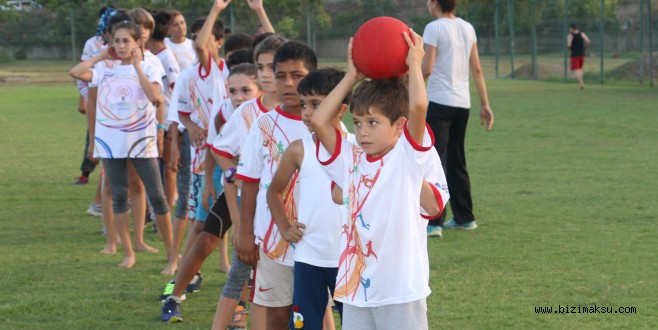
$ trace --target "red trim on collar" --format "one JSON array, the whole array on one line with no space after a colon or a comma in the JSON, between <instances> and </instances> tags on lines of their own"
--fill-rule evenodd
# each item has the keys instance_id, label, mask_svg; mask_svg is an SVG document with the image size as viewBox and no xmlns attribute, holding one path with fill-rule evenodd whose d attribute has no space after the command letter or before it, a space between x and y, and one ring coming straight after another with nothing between
<instances>
[{"instance_id":1,"label":"red trim on collar","mask_svg":"<svg viewBox=\"0 0 658 330\"><path fill-rule=\"evenodd\" d=\"M278 106L275 110L276 112L285 117L294 120L301 121L302 119L301 115L295 115L287 112L283 110L281 106Z\"/></svg>"},{"instance_id":2,"label":"red trim on collar","mask_svg":"<svg viewBox=\"0 0 658 330\"><path fill-rule=\"evenodd\" d=\"M166 49L167 49L167 47L163 47L161 50L156 53L153 53L153 55L156 55L162 52Z\"/></svg>"},{"instance_id":3,"label":"red trim on collar","mask_svg":"<svg viewBox=\"0 0 658 330\"><path fill-rule=\"evenodd\" d=\"M204 76L203 71L203 66L200 62L199 65L198 71L199 77L203 80L204 80L209 76L211 71L211 67L210 66L212 62L211 60L211 56L212 55L208 54L208 70L205 74Z\"/></svg>"},{"instance_id":4,"label":"red trim on collar","mask_svg":"<svg viewBox=\"0 0 658 330\"><path fill-rule=\"evenodd\" d=\"M260 108L261 112L266 113L270 111L270 109L267 109L264 105L262 101L264 97L264 95L259 96L261 97L256 98L256 102L258 107Z\"/></svg>"}]
</instances>

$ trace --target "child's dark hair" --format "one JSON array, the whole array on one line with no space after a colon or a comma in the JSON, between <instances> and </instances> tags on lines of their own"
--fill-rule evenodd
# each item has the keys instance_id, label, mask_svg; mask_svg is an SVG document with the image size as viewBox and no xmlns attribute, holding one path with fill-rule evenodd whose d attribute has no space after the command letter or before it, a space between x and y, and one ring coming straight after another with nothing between
<instances>
[{"instance_id":1,"label":"child's dark hair","mask_svg":"<svg viewBox=\"0 0 658 330\"><path fill-rule=\"evenodd\" d=\"M175 17L171 11L167 10L159 10L152 13L155 23L155 27L151 36L152 39L159 41L163 41L168 34L168 30L173 19Z\"/></svg>"},{"instance_id":2,"label":"child's dark hair","mask_svg":"<svg viewBox=\"0 0 658 330\"><path fill-rule=\"evenodd\" d=\"M306 69L310 72L317 70L317 58L314 51L309 46L302 42L298 41L289 41L278 48L274 56L273 63L273 67L276 72L278 62L295 61L302 61Z\"/></svg>"},{"instance_id":3,"label":"child's dark hair","mask_svg":"<svg viewBox=\"0 0 658 330\"><path fill-rule=\"evenodd\" d=\"M372 113L371 111L381 114L388 118L391 124L392 124L401 117L408 118L409 108L409 95L406 76L401 78L394 78L379 80L367 80L363 82L354 90L350 106L350 112L355 115L363 116Z\"/></svg>"},{"instance_id":4,"label":"child's dark hair","mask_svg":"<svg viewBox=\"0 0 658 330\"><path fill-rule=\"evenodd\" d=\"M234 75L239 74L243 74L247 76L251 79L257 84L257 72L258 70L256 65L252 63L242 63L237 65L236 65L230 69L230 73L229 78Z\"/></svg>"},{"instance_id":5,"label":"child's dark hair","mask_svg":"<svg viewBox=\"0 0 658 330\"><path fill-rule=\"evenodd\" d=\"M235 66L245 63L249 63L253 64L253 51L250 49L241 49L236 51L235 51L227 58L226 63L230 71Z\"/></svg>"},{"instance_id":6,"label":"child's dark hair","mask_svg":"<svg viewBox=\"0 0 658 330\"><path fill-rule=\"evenodd\" d=\"M327 96L335 88L345 75L345 72L332 68L324 68L326 69L321 69L311 72L300 81L298 85L297 90L300 94L305 96L316 95ZM351 92L343 99L343 104L349 104L351 96Z\"/></svg>"},{"instance_id":7,"label":"child's dark hair","mask_svg":"<svg viewBox=\"0 0 658 330\"><path fill-rule=\"evenodd\" d=\"M222 39L224 36L224 25L222 20L221 19L217 19L213 24L212 33L216 41L217 40ZM205 16L203 17L197 18L193 23L191 29L191 33L199 33L197 32L201 30L205 22L206 18Z\"/></svg>"},{"instance_id":8,"label":"child's dark hair","mask_svg":"<svg viewBox=\"0 0 658 330\"><path fill-rule=\"evenodd\" d=\"M134 40L140 41L141 39L141 27L138 25L130 21L126 20L121 22L120 22L112 26L111 34L114 38L115 33L120 29L126 29Z\"/></svg>"},{"instance_id":9,"label":"child's dark hair","mask_svg":"<svg viewBox=\"0 0 658 330\"><path fill-rule=\"evenodd\" d=\"M232 33L225 41L223 45L225 54L233 52L242 49L251 49L253 40L252 37L247 34L243 33Z\"/></svg>"},{"instance_id":10,"label":"child's dark hair","mask_svg":"<svg viewBox=\"0 0 658 330\"><path fill-rule=\"evenodd\" d=\"M155 22L152 15L144 8L133 8L128 13L132 21L139 26L147 29L153 31L155 27Z\"/></svg>"},{"instance_id":11,"label":"child's dark hair","mask_svg":"<svg viewBox=\"0 0 658 330\"><path fill-rule=\"evenodd\" d=\"M260 43L258 45L254 50L254 62L257 62L258 58L261 54L269 54L267 53L275 54L278 48L287 42L285 38L277 34L273 34L273 35L267 38Z\"/></svg>"},{"instance_id":12,"label":"child's dark hair","mask_svg":"<svg viewBox=\"0 0 658 330\"><path fill-rule=\"evenodd\" d=\"M431 1L436 1L440 8L442 13L450 12L454 11L454 9L456 5L457 0L433 0Z\"/></svg>"},{"instance_id":13,"label":"child's dark hair","mask_svg":"<svg viewBox=\"0 0 658 330\"><path fill-rule=\"evenodd\" d=\"M270 37L276 34L271 32L266 32L256 36L253 38L252 47L253 48L255 49L261 42Z\"/></svg>"},{"instance_id":14,"label":"child's dark hair","mask_svg":"<svg viewBox=\"0 0 658 330\"><path fill-rule=\"evenodd\" d=\"M106 10L111 9L109 10L113 10L116 8L112 5L106 5L108 6L104 6L99 10L98 15L99 19L100 18L105 14Z\"/></svg>"},{"instance_id":15,"label":"child's dark hair","mask_svg":"<svg viewBox=\"0 0 658 330\"><path fill-rule=\"evenodd\" d=\"M118 9L116 13L112 16L109 19L106 28L106 32L112 34L113 28L113 26L121 22L130 20L130 18L128 14L125 10L121 9Z\"/></svg>"}]
</instances>

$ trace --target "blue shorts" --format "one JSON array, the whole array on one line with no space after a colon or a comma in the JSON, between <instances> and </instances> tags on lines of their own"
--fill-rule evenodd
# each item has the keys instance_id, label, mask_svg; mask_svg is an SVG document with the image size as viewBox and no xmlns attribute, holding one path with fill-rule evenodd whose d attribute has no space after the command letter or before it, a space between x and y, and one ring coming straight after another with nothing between
<instances>
[{"instance_id":1,"label":"blue shorts","mask_svg":"<svg viewBox=\"0 0 658 330\"><path fill-rule=\"evenodd\" d=\"M204 210L202 203L202 195L205 188L205 179L204 175L194 174L191 175L191 181L189 194L188 211L188 218L191 220L198 220L205 223L209 210ZM213 180L215 191L217 195L208 199L208 205L212 206L215 200L223 191L222 178L222 171L217 165L213 174Z\"/></svg>"},{"instance_id":2,"label":"blue shorts","mask_svg":"<svg viewBox=\"0 0 658 330\"><path fill-rule=\"evenodd\" d=\"M329 300L329 293L333 296L338 268L333 268L319 267L299 262L295 262L294 269L294 278L293 311L289 324L289 329L322 329L324 316ZM340 314L342 314L342 303L335 302Z\"/></svg>"}]
</instances>

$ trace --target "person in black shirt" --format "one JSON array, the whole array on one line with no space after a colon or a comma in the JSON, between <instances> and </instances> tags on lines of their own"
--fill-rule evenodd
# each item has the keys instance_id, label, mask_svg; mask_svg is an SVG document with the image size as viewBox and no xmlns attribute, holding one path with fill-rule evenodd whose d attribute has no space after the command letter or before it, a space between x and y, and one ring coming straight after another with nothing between
<instances>
[{"instance_id":1,"label":"person in black shirt","mask_svg":"<svg viewBox=\"0 0 658 330\"><path fill-rule=\"evenodd\" d=\"M585 50L590 44L590 40L584 32L581 32L576 24L572 23L569 30L569 34L567 37L567 45L571 53L570 70L573 71L575 76L578 81L581 90L584 89L583 74L582 68L584 63Z\"/></svg>"}]
</instances>

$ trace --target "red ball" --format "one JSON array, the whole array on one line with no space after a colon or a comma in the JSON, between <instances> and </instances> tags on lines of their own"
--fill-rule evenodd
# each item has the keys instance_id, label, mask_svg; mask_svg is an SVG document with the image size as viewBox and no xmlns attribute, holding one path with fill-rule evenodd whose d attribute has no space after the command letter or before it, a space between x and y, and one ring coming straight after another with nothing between
<instances>
[{"instance_id":1,"label":"red ball","mask_svg":"<svg viewBox=\"0 0 658 330\"><path fill-rule=\"evenodd\" d=\"M406 61L409 47L403 35L403 31L410 34L410 29L406 24L399 20L391 17L382 16L371 19L364 23L357 31L353 38L352 51L352 58L357 69L368 77L374 79L383 79L402 76L409 70Z\"/></svg>"}]
</instances>

